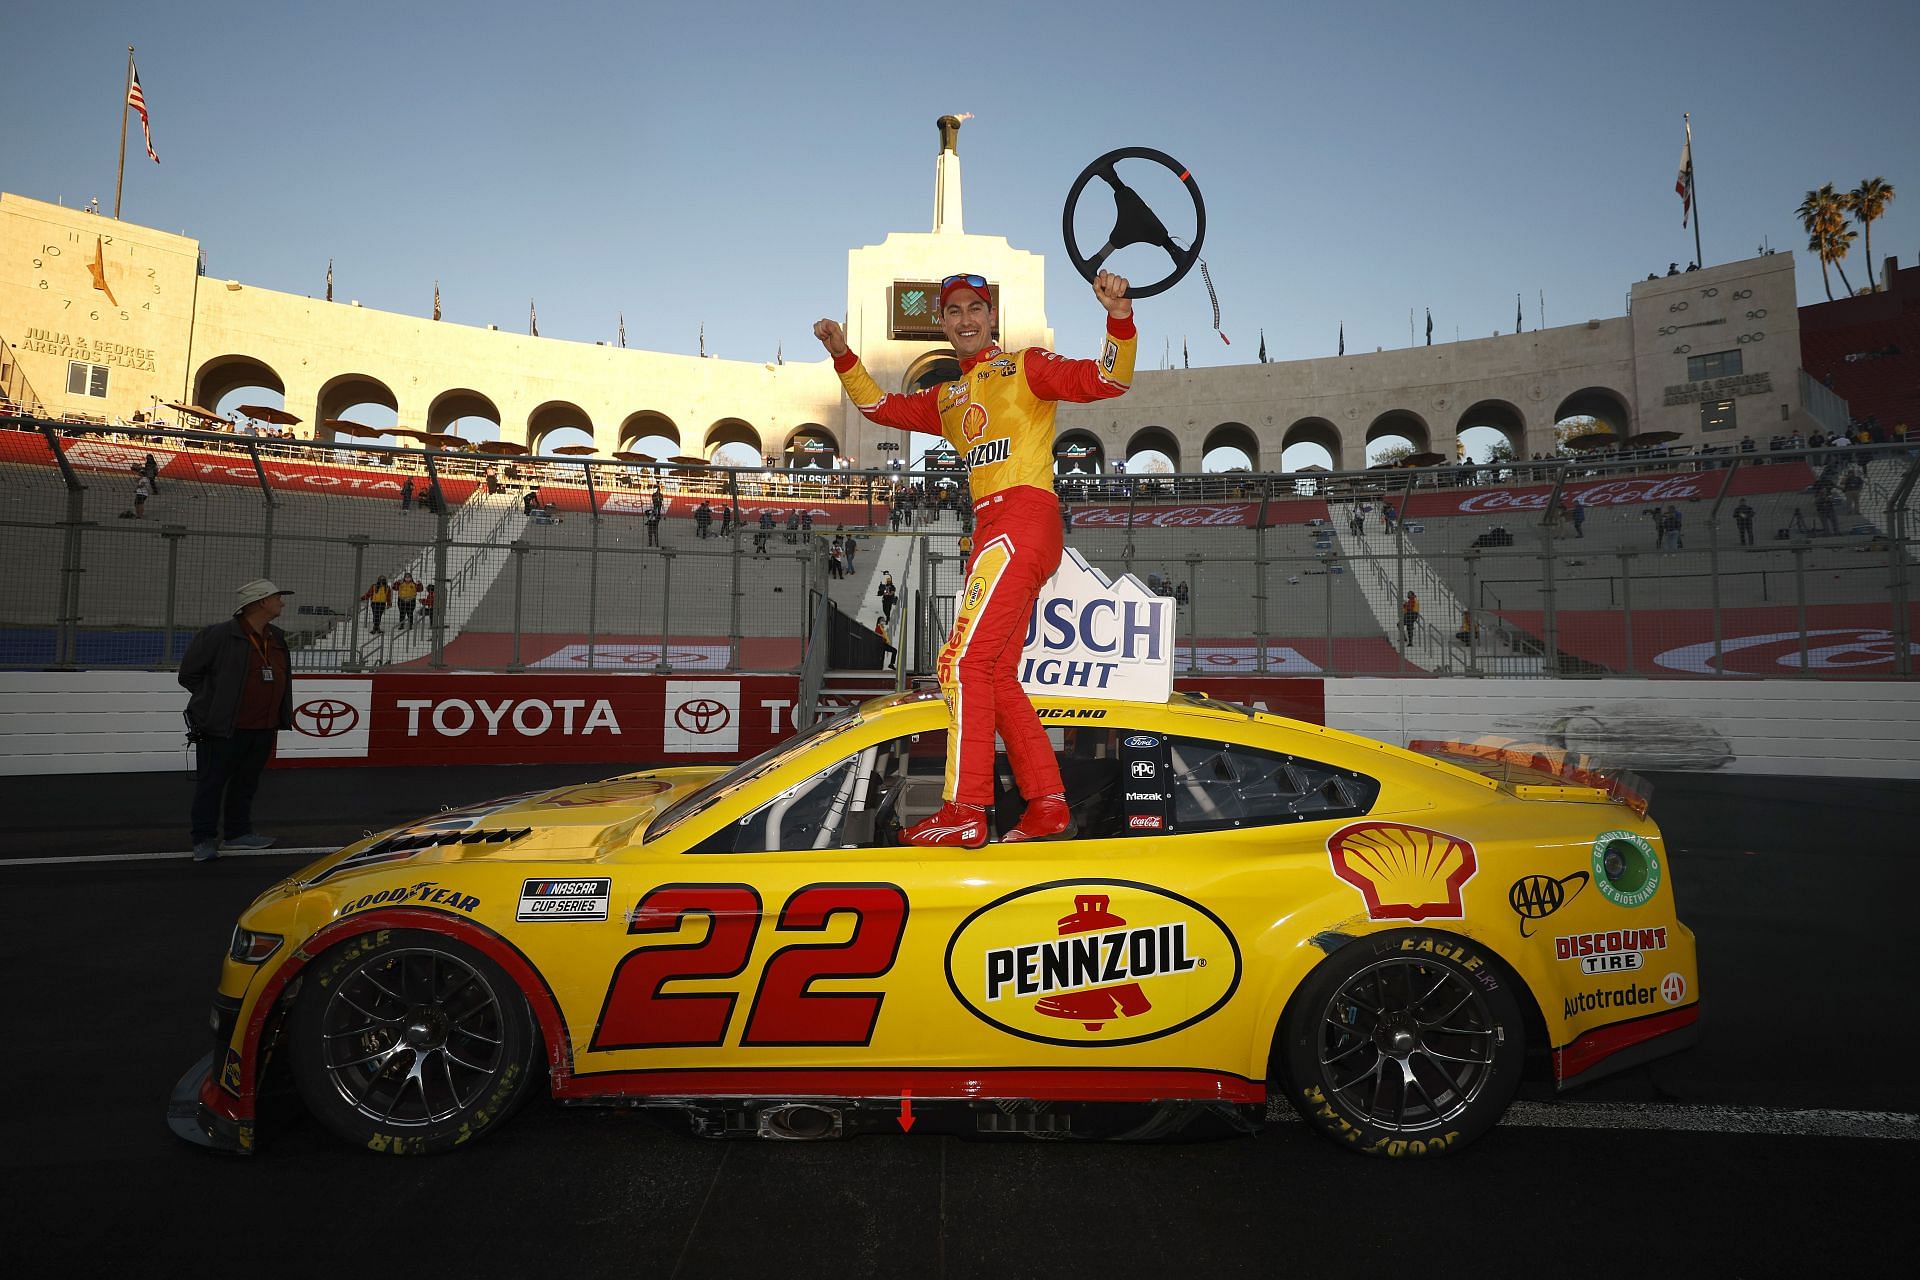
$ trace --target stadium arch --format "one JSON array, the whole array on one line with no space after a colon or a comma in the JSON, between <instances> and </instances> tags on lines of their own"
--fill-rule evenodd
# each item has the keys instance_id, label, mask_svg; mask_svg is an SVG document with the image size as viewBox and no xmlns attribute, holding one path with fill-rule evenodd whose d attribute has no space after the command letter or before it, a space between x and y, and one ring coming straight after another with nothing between
<instances>
[{"instance_id":1,"label":"stadium arch","mask_svg":"<svg viewBox=\"0 0 1920 1280\"><path fill-rule=\"evenodd\" d=\"M1331 421L1323 417L1309 417L1295 420L1282 435L1281 464L1283 471L1304 469L1300 467L1289 467L1286 455L1301 446L1316 446L1326 454L1328 461L1324 464L1313 462L1308 465L1323 465L1326 469L1336 471L1345 469L1344 440L1339 428Z\"/></svg>"},{"instance_id":2,"label":"stadium arch","mask_svg":"<svg viewBox=\"0 0 1920 1280\"><path fill-rule=\"evenodd\" d=\"M840 446L836 434L824 425L810 422L798 425L788 433L783 443L783 456L788 467L822 467L831 469L840 455ZM810 441L825 442L832 452L825 453L804 451L803 446Z\"/></svg>"},{"instance_id":3,"label":"stadium arch","mask_svg":"<svg viewBox=\"0 0 1920 1280\"><path fill-rule=\"evenodd\" d=\"M1564 398L1555 411L1553 419L1555 426L1574 418L1592 418L1608 426L1617 438L1625 438L1633 433L1633 418L1625 396L1609 388L1601 386L1590 386L1579 390Z\"/></svg>"},{"instance_id":4,"label":"stadium arch","mask_svg":"<svg viewBox=\"0 0 1920 1280\"><path fill-rule=\"evenodd\" d=\"M715 421L705 432L702 455L710 460L717 449L728 444L742 445L753 450L758 455L764 457L766 452L761 435L757 428L737 417L727 417Z\"/></svg>"},{"instance_id":5,"label":"stadium arch","mask_svg":"<svg viewBox=\"0 0 1920 1280\"><path fill-rule=\"evenodd\" d=\"M1102 475L1106 470L1106 447L1096 434L1090 431L1075 429L1061 433L1054 442L1055 460L1054 470L1056 475L1070 475L1076 472L1089 475Z\"/></svg>"},{"instance_id":6,"label":"stadium arch","mask_svg":"<svg viewBox=\"0 0 1920 1280\"><path fill-rule=\"evenodd\" d=\"M1371 458L1376 443L1396 438L1406 441L1414 454L1429 452L1431 448L1431 436L1427 423L1419 414L1403 409L1393 409L1378 415L1368 427L1365 438L1367 456Z\"/></svg>"},{"instance_id":7,"label":"stadium arch","mask_svg":"<svg viewBox=\"0 0 1920 1280\"><path fill-rule=\"evenodd\" d=\"M313 425L315 437L323 440L335 438L332 429L325 425L329 420L346 418L351 410L368 405L380 406L391 412L397 424L398 402L396 394L385 382L371 375L359 373L337 375L323 384L319 392ZM377 428L388 424L381 421L363 422L363 425ZM382 418L387 415L361 415Z\"/></svg>"},{"instance_id":8,"label":"stadium arch","mask_svg":"<svg viewBox=\"0 0 1920 1280\"><path fill-rule=\"evenodd\" d=\"M1471 405L1458 416L1455 427L1455 436L1458 440L1468 431L1478 429L1492 430L1504 438L1516 459L1527 459L1529 455L1525 415L1515 404L1502 399L1483 399Z\"/></svg>"},{"instance_id":9,"label":"stadium arch","mask_svg":"<svg viewBox=\"0 0 1920 1280\"><path fill-rule=\"evenodd\" d=\"M426 421L426 430L437 433L448 432L460 434L453 429L462 422L475 419L483 420L493 425L495 438L500 438L503 431L502 415L494 401L483 393L469 388L455 388L441 392L429 404Z\"/></svg>"},{"instance_id":10,"label":"stadium arch","mask_svg":"<svg viewBox=\"0 0 1920 1280\"><path fill-rule=\"evenodd\" d=\"M585 433L591 443L598 445L596 431L590 416L576 404L560 400L552 400L539 405L528 415L526 441L531 452L537 455L547 451L549 438L560 432L571 429Z\"/></svg>"},{"instance_id":11,"label":"stadium arch","mask_svg":"<svg viewBox=\"0 0 1920 1280\"><path fill-rule=\"evenodd\" d=\"M1246 469L1256 472L1260 470L1260 451L1257 436L1249 426L1238 422L1226 422L1215 426L1205 437L1201 450L1201 467L1203 471L1210 469L1223 471L1235 469L1239 465L1237 460L1229 460L1229 465L1209 468L1209 460L1217 450L1235 450L1244 455Z\"/></svg>"},{"instance_id":12,"label":"stadium arch","mask_svg":"<svg viewBox=\"0 0 1920 1280\"><path fill-rule=\"evenodd\" d=\"M234 354L215 357L202 364L193 381L193 388L189 403L218 411L220 402L237 391L264 390L277 393L284 403L285 389L284 379L268 364L252 356Z\"/></svg>"},{"instance_id":13,"label":"stadium arch","mask_svg":"<svg viewBox=\"0 0 1920 1280\"><path fill-rule=\"evenodd\" d=\"M616 441L616 450L623 452L653 452L636 448L644 441L653 438L671 441L672 447L662 458L680 455L684 446L678 425L666 414L651 409L630 414L621 424Z\"/></svg>"},{"instance_id":14,"label":"stadium arch","mask_svg":"<svg viewBox=\"0 0 1920 1280\"><path fill-rule=\"evenodd\" d=\"M1155 425L1145 427L1135 431L1128 439L1124 452L1130 474L1135 469L1132 461L1144 452L1158 452L1165 456L1170 463L1175 474L1181 472L1181 457L1179 444L1171 429Z\"/></svg>"},{"instance_id":15,"label":"stadium arch","mask_svg":"<svg viewBox=\"0 0 1920 1280\"><path fill-rule=\"evenodd\" d=\"M901 390L907 394L961 378L961 370L956 353L950 349L940 349L923 354L910 364L902 380Z\"/></svg>"}]
</instances>

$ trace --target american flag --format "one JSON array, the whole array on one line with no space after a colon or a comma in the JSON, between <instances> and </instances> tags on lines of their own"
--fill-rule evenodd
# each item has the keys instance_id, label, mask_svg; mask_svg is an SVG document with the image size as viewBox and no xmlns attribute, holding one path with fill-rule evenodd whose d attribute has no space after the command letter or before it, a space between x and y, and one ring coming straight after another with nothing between
<instances>
[{"instance_id":1,"label":"american flag","mask_svg":"<svg viewBox=\"0 0 1920 1280\"><path fill-rule=\"evenodd\" d=\"M131 69L129 90L127 96L127 105L138 113L142 122L146 151L148 155L155 163L159 163L159 158L152 144L149 113L137 74L137 69Z\"/></svg>"}]
</instances>

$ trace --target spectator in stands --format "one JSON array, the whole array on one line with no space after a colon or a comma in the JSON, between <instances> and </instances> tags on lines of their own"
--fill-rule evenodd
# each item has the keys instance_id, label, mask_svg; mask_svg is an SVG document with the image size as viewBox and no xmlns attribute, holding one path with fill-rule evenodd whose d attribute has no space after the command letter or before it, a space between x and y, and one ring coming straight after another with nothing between
<instances>
[{"instance_id":1,"label":"spectator in stands","mask_svg":"<svg viewBox=\"0 0 1920 1280\"><path fill-rule=\"evenodd\" d=\"M1739 450L1742 454L1755 452L1756 446L1751 436L1748 435L1743 437L1739 444Z\"/></svg>"},{"instance_id":2,"label":"spectator in stands","mask_svg":"<svg viewBox=\"0 0 1920 1280\"><path fill-rule=\"evenodd\" d=\"M1411 645L1419 622L1420 608L1417 596L1413 590L1409 590L1401 606L1401 625L1405 634L1407 644Z\"/></svg>"},{"instance_id":3,"label":"spectator in stands","mask_svg":"<svg viewBox=\"0 0 1920 1280\"><path fill-rule=\"evenodd\" d=\"M1190 601L1190 594L1188 585L1185 580L1181 580L1175 589L1173 594L1179 606L1186 606Z\"/></svg>"},{"instance_id":4,"label":"spectator in stands","mask_svg":"<svg viewBox=\"0 0 1920 1280\"><path fill-rule=\"evenodd\" d=\"M1861 514L1861 494L1864 488L1865 480L1863 471L1858 467L1850 467L1843 478L1841 487L1844 494L1848 512L1853 515Z\"/></svg>"},{"instance_id":5,"label":"spectator in stands","mask_svg":"<svg viewBox=\"0 0 1920 1280\"><path fill-rule=\"evenodd\" d=\"M837 535L831 542L829 552L829 564L830 576L835 579L844 578L843 549L843 540Z\"/></svg>"},{"instance_id":6,"label":"spectator in stands","mask_svg":"<svg viewBox=\"0 0 1920 1280\"><path fill-rule=\"evenodd\" d=\"M445 495L436 476L428 485L423 498L423 508L435 514L443 514L446 507Z\"/></svg>"},{"instance_id":7,"label":"spectator in stands","mask_svg":"<svg viewBox=\"0 0 1920 1280\"><path fill-rule=\"evenodd\" d=\"M271 622L281 613L287 593L263 577L237 588L234 614L197 632L182 658L177 680L191 695L184 715L196 752L196 788L190 817L194 862L208 862L218 857L223 829L227 848L269 848L275 839L252 830L253 799L279 730L291 727L293 710L290 655L284 633Z\"/></svg>"},{"instance_id":8,"label":"spectator in stands","mask_svg":"<svg viewBox=\"0 0 1920 1280\"><path fill-rule=\"evenodd\" d=\"M1669 507L1662 525L1670 538L1670 550L1683 550L1683 516L1677 504Z\"/></svg>"},{"instance_id":9,"label":"spectator in stands","mask_svg":"<svg viewBox=\"0 0 1920 1280\"><path fill-rule=\"evenodd\" d=\"M1735 520L1739 544L1745 546L1754 544L1753 524L1755 512L1748 502L1743 498L1733 514Z\"/></svg>"},{"instance_id":10,"label":"spectator in stands","mask_svg":"<svg viewBox=\"0 0 1920 1280\"><path fill-rule=\"evenodd\" d=\"M435 604L437 591L437 583L428 583L420 593L418 601L421 625L430 630L432 623L432 616Z\"/></svg>"},{"instance_id":11,"label":"spectator in stands","mask_svg":"<svg viewBox=\"0 0 1920 1280\"><path fill-rule=\"evenodd\" d=\"M394 586L393 593L398 611L398 629L411 631L420 588L418 581L407 570Z\"/></svg>"},{"instance_id":12,"label":"spectator in stands","mask_svg":"<svg viewBox=\"0 0 1920 1280\"><path fill-rule=\"evenodd\" d=\"M539 504L538 487L529 487L523 496L523 514L530 518Z\"/></svg>"},{"instance_id":13,"label":"spectator in stands","mask_svg":"<svg viewBox=\"0 0 1920 1280\"><path fill-rule=\"evenodd\" d=\"M849 534L845 539L844 552L846 571L849 575L853 574L856 556L856 535Z\"/></svg>"},{"instance_id":14,"label":"spectator in stands","mask_svg":"<svg viewBox=\"0 0 1920 1280\"><path fill-rule=\"evenodd\" d=\"M1577 538L1584 538L1584 525L1586 518L1585 504L1576 499L1571 505L1570 518Z\"/></svg>"},{"instance_id":15,"label":"spectator in stands","mask_svg":"<svg viewBox=\"0 0 1920 1280\"><path fill-rule=\"evenodd\" d=\"M1664 550L1666 534L1665 514L1662 505L1656 504L1646 512L1653 522L1652 526L1655 536L1655 550Z\"/></svg>"},{"instance_id":16,"label":"spectator in stands","mask_svg":"<svg viewBox=\"0 0 1920 1280\"><path fill-rule=\"evenodd\" d=\"M145 505L152 492L151 483L143 473L136 480L133 493L131 510L120 513L122 518L130 518L143 519Z\"/></svg>"},{"instance_id":17,"label":"spectator in stands","mask_svg":"<svg viewBox=\"0 0 1920 1280\"><path fill-rule=\"evenodd\" d=\"M392 589L386 577L382 575L363 595L362 599L368 602L372 620L371 631L376 634L382 632L382 617L392 601Z\"/></svg>"},{"instance_id":18,"label":"spectator in stands","mask_svg":"<svg viewBox=\"0 0 1920 1280\"><path fill-rule=\"evenodd\" d=\"M887 623L887 615L883 612L876 620L873 628L883 647L883 670L889 670L893 668L896 649L891 643Z\"/></svg>"},{"instance_id":19,"label":"spectator in stands","mask_svg":"<svg viewBox=\"0 0 1920 1280\"><path fill-rule=\"evenodd\" d=\"M763 509L760 514L753 540L753 554L757 557L770 558L768 542L776 526L771 510Z\"/></svg>"},{"instance_id":20,"label":"spectator in stands","mask_svg":"<svg viewBox=\"0 0 1920 1280\"><path fill-rule=\"evenodd\" d=\"M664 504L664 497L658 480L656 478L650 497L650 507L653 514L656 518L663 514Z\"/></svg>"},{"instance_id":21,"label":"spectator in stands","mask_svg":"<svg viewBox=\"0 0 1920 1280\"><path fill-rule=\"evenodd\" d=\"M400 493L400 508L403 512L412 510L415 494L414 480L412 476L408 476L404 481Z\"/></svg>"},{"instance_id":22,"label":"spectator in stands","mask_svg":"<svg viewBox=\"0 0 1920 1280\"><path fill-rule=\"evenodd\" d=\"M1398 513L1393 503L1389 501L1382 504L1382 513L1383 531L1389 535L1393 533Z\"/></svg>"},{"instance_id":23,"label":"spectator in stands","mask_svg":"<svg viewBox=\"0 0 1920 1280\"><path fill-rule=\"evenodd\" d=\"M881 582L877 589L877 594L881 604L881 616L883 621L889 619L897 600L897 590L890 571L885 571Z\"/></svg>"},{"instance_id":24,"label":"spectator in stands","mask_svg":"<svg viewBox=\"0 0 1920 1280\"><path fill-rule=\"evenodd\" d=\"M1471 643L1479 634L1479 627L1472 617L1471 610L1463 610L1460 630L1456 632L1456 640L1463 644Z\"/></svg>"},{"instance_id":25,"label":"spectator in stands","mask_svg":"<svg viewBox=\"0 0 1920 1280\"><path fill-rule=\"evenodd\" d=\"M147 481L150 494L157 494L158 486L158 465L152 453L147 453L140 469L142 475Z\"/></svg>"},{"instance_id":26,"label":"spectator in stands","mask_svg":"<svg viewBox=\"0 0 1920 1280\"><path fill-rule=\"evenodd\" d=\"M730 536L734 526L735 516L734 507L730 503L721 508L721 523L718 535L723 538Z\"/></svg>"},{"instance_id":27,"label":"spectator in stands","mask_svg":"<svg viewBox=\"0 0 1920 1280\"><path fill-rule=\"evenodd\" d=\"M646 545L651 548L660 546L659 531L661 520L661 512L656 508L650 507L644 517L646 532Z\"/></svg>"},{"instance_id":28,"label":"spectator in stands","mask_svg":"<svg viewBox=\"0 0 1920 1280\"><path fill-rule=\"evenodd\" d=\"M801 511L800 522L800 531L804 540L810 542L813 531L813 519L811 510Z\"/></svg>"},{"instance_id":29,"label":"spectator in stands","mask_svg":"<svg viewBox=\"0 0 1920 1280\"><path fill-rule=\"evenodd\" d=\"M713 513L710 503L703 499L696 508L694 515L696 526L697 538L704 540L709 537L713 518Z\"/></svg>"},{"instance_id":30,"label":"spectator in stands","mask_svg":"<svg viewBox=\"0 0 1920 1280\"><path fill-rule=\"evenodd\" d=\"M1666 274L1670 277L1675 276L1680 274L1677 262L1670 262L1669 269Z\"/></svg>"},{"instance_id":31,"label":"spectator in stands","mask_svg":"<svg viewBox=\"0 0 1920 1280\"><path fill-rule=\"evenodd\" d=\"M487 490L490 495L499 495L503 490L498 465L490 463L485 468L484 477Z\"/></svg>"},{"instance_id":32,"label":"spectator in stands","mask_svg":"<svg viewBox=\"0 0 1920 1280\"><path fill-rule=\"evenodd\" d=\"M790 510L787 517L786 526L785 541L790 545L797 544L799 535L800 521L798 511Z\"/></svg>"},{"instance_id":33,"label":"spectator in stands","mask_svg":"<svg viewBox=\"0 0 1920 1280\"><path fill-rule=\"evenodd\" d=\"M1837 515L1838 504L1830 485L1822 484L1816 491L1814 503L1819 532L1823 535L1837 535L1840 531Z\"/></svg>"}]
</instances>

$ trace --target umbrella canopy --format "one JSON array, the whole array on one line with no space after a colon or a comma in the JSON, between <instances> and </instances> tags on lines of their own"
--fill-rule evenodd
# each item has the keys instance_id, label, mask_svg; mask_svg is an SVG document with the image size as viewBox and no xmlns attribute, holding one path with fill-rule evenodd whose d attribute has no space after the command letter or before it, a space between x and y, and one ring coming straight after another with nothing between
<instances>
[{"instance_id":1,"label":"umbrella canopy","mask_svg":"<svg viewBox=\"0 0 1920 1280\"><path fill-rule=\"evenodd\" d=\"M355 422L336 418L323 420L322 425L334 431L336 435L345 435L368 439L377 438L385 433L383 430Z\"/></svg>"},{"instance_id":2,"label":"umbrella canopy","mask_svg":"<svg viewBox=\"0 0 1920 1280\"><path fill-rule=\"evenodd\" d=\"M425 434L426 441L432 446L443 449L466 449L470 443L460 436L449 433L430 432Z\"/></svg>"},{"instance_id":3,"label":"umbrella canopy","mask_svg":"<svg viewBox=\"0 0 1920 1280\"><path fill-rule=\"evenodd\" d=\"M1565 440L1566 447L1579 451L1587 451L1613 445L1619 440L1611 431L1593 431Z\"/></svg>"},{"instance_id":4,"label":"umbrella canopy","mask_svg":"<svg viewBox=\"0 0 1920 1280\"><path fill-rule=\"evenodd\" d=\"M1656 446L1672 442L1681 438L1681 433L1667 430L1645 432L1631 436L1623 443L1632 446Z\"/></svg>"},{"instance_id":5,"label":"umbrella canopy","mask_svg":"<svg viewBox=\"0 0 1920 1280\"><path fill-rule=\"evenodd\" d=\"M1324 473L1328 472L1328 468L1320 466L1316 464L1312 464L1298 469L1298 473Z\"/></svg>"},{"instance_id":6,"label":"umbrella canopy","mask_svg":"<svg viewBox=\"0 0 1920 1280\"><path fill-rule=\"evenodd\" d=\"M490 440L480 442L475 446L477 451L484 454L503 455L524 455L530 452L528 446L515 442L503 440Z\"/></svg>"},{"instance_id":7,"label":"umbrella canopy","mask_svg":"<svg viewBox=\"0 0 1920 1280\"><path fill-rule=\"evenodd\" d=\"M651 463L659 461L655 456L631 451L619 451L612 454L613 458L624 461L634 462Z\"/></svg>"},{"instance_id":8,"label":"umbrella canopy","mask_svg":"<svg viewBox=\"0 0 1920 1280\"><path fill-rule=\"evenodd\" d=\"M556 455L581 456L590 455L597 453L597 448L589 445L564 445L553 448L549 452Z\"/></svg>"},{"instance_id":9,"label":"umbrella canopy","mask_svg":"<svg viewBox=\"0 0 1920 1280\"><path fill-rule=\"evenodd\" d=\"M300 423L302 419L298 416L279 408L261 405L240 405L236 411L257 421L262 421L275 425L292 425Z\"/></svg>"},{"instance_id":10,"label":"umbrella canopy","mask_svg":"<svg viewBox=\"0 0 1920 1280\"><path fill-rule=\"evenodd\" d=\"M424 442L431 441L432 433L414 429L396 427L381 429L378 434L404 437Z\"/></svg>"},{"instance_id":11,"label":"umbrella canopy","mask_svg":"<svg viewBox=\"0 0 1920 1280\"><path fill-rule=\"evenodd\" d=\"M196 405L192 405L175 402L167 402L166 407L173 409L187 416L205 421L224 423L228 421L222 415Z\"/></svg>"},{"instance_id":12,"label":"umbrella canopy","mask_svg":"<svg viewBox=\"0 0 1920 1280\"><path fill-rule=\"evenodd\" d=\"M1401 461L1404 466L1427 466L1439 464L1446 461L1444 456L1435 452L1421 452L1410 455Z\"/></svg>"},{"instance_id":13,"label":"umbrella canopy","mask_svg":"<svg viewBox=\"0 0 1920 1280\"><path fill-rule=\"evenodd\" d=\"M693 456L681 455L667 459L670 463L677 466L704 467L710 465L707 459Z\"/></svg>"}]
</instances>

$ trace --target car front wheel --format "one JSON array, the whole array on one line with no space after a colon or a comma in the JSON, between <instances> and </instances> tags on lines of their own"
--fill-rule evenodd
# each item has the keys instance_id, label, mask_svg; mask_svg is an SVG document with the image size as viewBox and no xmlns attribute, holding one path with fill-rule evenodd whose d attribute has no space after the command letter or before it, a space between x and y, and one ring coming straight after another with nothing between
<instances>
[{"instance_id":1,"label":"car front wheel","mask_svg":"<svg viewBox=\"0 0 1920 1280\"><path fill-rule=\"evenodd\" d=\"M1500 1120L1519 1083L1525 1052L1521 1007L1505 968L1474 944L1449 934L1409 929L1357 939L1335 950L1302 984L1282 1032L1291 1101L1307 1121L1335 1141L1369 1155L1404 1158L1441 1155L1473 1140Z\"/></svg>"},{"instance_id":2,"label":"car front wheel","mask_svg":"<svg viewBox=\"0 0 1920 1280\"><path fill-rule=\"evenodd\" d=\"M539 1043L523 993L495 963L465 945L428 931L385 930L350 940L324 954L307 970L291 1020L289 1055L303 1100L322 1123L347 1141L383 1153L414 1155L450 1151L490 1131L524 1099L534 1081Z\"/></svg>"}]
</instances>

